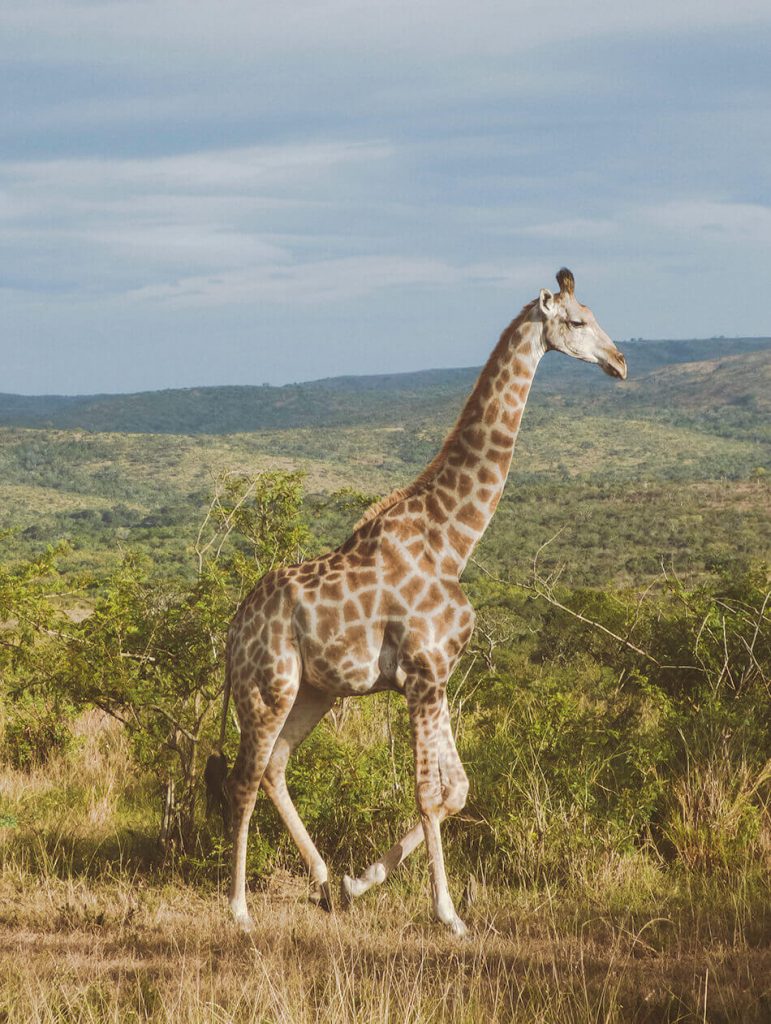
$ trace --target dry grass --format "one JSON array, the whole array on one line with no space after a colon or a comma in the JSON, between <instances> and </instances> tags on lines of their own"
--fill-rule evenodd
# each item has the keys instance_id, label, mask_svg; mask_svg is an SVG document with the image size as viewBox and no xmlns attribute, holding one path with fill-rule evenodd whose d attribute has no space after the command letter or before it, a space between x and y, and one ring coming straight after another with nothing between
<instances>
[{"instance_id":1,"label":"dry grass","mask_svg":"<svg viewBox=\"0 0 771 1024\"><path fill-rule=\"evenodd\" d=\"M680 859L688 868L732 871L743 852L751 847L750 837L763 849L767 863L771 867L771 816L769 812L769 785L771 781L771 758L760 768L751 766L745 758L733 756L726 747L712 753L710 758L697 761L689 759L686 773L673 787L672 798L675 806L664 831Z\"/></svg>"},{"instance_id":2,"label":"dry grass","mask_svg":"<svg viewBox=\"0 0 771 1024\"><path fill-rule=\"evenodd\" d=\"M193 886L174 876L149 874L119 852L130 819L124 801L131 755L119 730L93 713L81 721L78 753L30 774L0 770L0 802L17 827L0 828L0 1022L30 1024L126 1022L318 1024L524 1022L564 1024L660 1024L665 1021L760 1024L771 1020L771 922L752 894L718 879L701 885L695 875L676 875L641 852L593 863L567 884L516 890L485 888L466 914L472 933L463 941L444 935L429 919L425 860L418 854L406 874L364 898L350 914L325 915L308 903L305 879L278 870L249 896L257 926L253 936L243 936L229 923L223 880Z\"/></svg>"},{"instance_id":3,"label":"dry grass","mask_svg":"<svg viewBox=\"0 0 771 1024\"><path fill-rule=\"evenodd\" d=\"M250 897L257 925L254 935L242 937L227 921L223 896L177 885L158 888L123 879L111 881L51 880L32 888L12 870L6 871L0 891L0 1019L16 1022L91 1021L345 1022L598 1021L766 1021L771 1004L763 979L771 977L771 950L733 948L679 938L677 955L659 948L657 921L630 931L622 922L582 920L562 921L553 906L513 905L504 913L489 899L471 915L473 937L461 941L442 936L399 891L381 892L350 914L322 915L292 886Z\"/></svg>"}]
</instances>

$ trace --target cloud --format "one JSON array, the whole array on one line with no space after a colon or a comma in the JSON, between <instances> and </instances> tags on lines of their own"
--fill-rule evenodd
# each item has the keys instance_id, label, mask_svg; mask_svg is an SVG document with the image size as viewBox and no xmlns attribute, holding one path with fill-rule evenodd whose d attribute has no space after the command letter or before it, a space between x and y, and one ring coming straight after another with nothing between
<instances>
[{"instance_id":1,"label":"cloud","mask_svg":"<svg viewBox=\"0 0 771 1024\"><path fill-rule=\"evenodd\" d=\"M610 218L575 218L567 220L552 221L527 225L519 229L516 233L527 236L558 240L598 238L606 237L617 233L619 225L617 220Z\"/></svg>"},{"instance_id":2,"label":"cloud","mask_svg":"<svg viewBox=\"0 0 771 1024\"><path fill-rule=\"evenodd\" d=\"M173 288L175 280L203 270L286 263L297 253L332 243L331 237L308 229L326 214L323 187L338 187L357 167L388 160L393 150L382 142L338 143L327 142L217 150L143 159L76 159L0 163L0 250L13 265L15 286L24 288L24 276L35 291L46 277L55 292L67 282L83 291L139 291L153 281L158 289ZM304 230L286 231L294 219Z\"/></svg>"},{"instance_id":3,"label":"cloud","mask_svg":"<svg viewBox=\"0 0 771 1024\"><path fill-rule=\"evenodd\" d=\"M315 304L346 301L389 288L451 287L463 284L504 287L520 286L528 277L523 267L480 264L455 265L438 260L422 260L407 256L365 256L360 258L348 258L278 264L273 262L229 273L184 278L173 283L150 285L129 293L128 298L134 301L157 302L177 307L258 302Z\"/></svg>"},{"instance_id":4,"label":"cloud","mask_svg":"<svg viewBox=\"0 0 771 1024\"><path fill-rule=\"evenodd\" d=\"M685 202L674 202L648 208L644 212L644 218L657 229L692 238L695 234L714 238L718 244L758 243L766 247L771 246L771 206L753 203L721 202L704 199Z\"/></svg>"},{"instance_id":5,"label":"cloud","mask_svg":"<svg viewBox=\"0 0 771 1024\"><path fill-rule=\"evenodd\" d=\"M256 4L249 0L219 0L218 4L190 3L185 0L144 0L83 3L66 0L7 0L3 7L3 26L8 52L17 53L20 44L38 60L61 61L90 52L106 55L124 65L138 65L162 59L167 67L198 61L205 72L218 58L252 62L286 51L290 44L297 56L345 53L350 60L359 54L369 61L381 55L422 54L427 60L442 56L511 54L518 48L570 41L575 44L591 38L649 32L696 31L726 27L768 25L771 18L766 0L735 0L729 6L720 0L648 0L647 4L620 5L601 0L583 0L570 4L556 0L524 0L513 7L507 0L480 0L472 6L460 0L426 0L418 5L401 0L385 0L374 8L354 0L297 0L289 6Z\"/></svg>"},{"instance_id":6,"label":"cloud","mask_svg":"<svg viewBox=\"0 0 771 1024\"><path fill-rule=\"evenodd\" d=\"M273 187L296 181L300 176L316 175L344 165L387 158L392 150L381 142L358 142L328 142L204 150L161 157L146 156L133 159L72 159L5 162L0 167L0 173L6 180L22 182L26 189L55 187L63 191L83 192L96 188L101 191L159 188L179 193L224 189L228 190Z\"/></svg>"},{"instance_id":7,"label":"cloud","mask_svg":"<svg viewBox=\"0 0 771 1024\"><path fill-rule=\"evenodd\" d=\"M767 60L771 13L767 0L655 0L629 7L604 0L427 1L386 0L375 7L350 0L302 0L283 6L231 0L211 4L177 1L7 0L0 14L0 82L5 104L0 126L0 283L7 301L0 359L19 374L2 387L32 390L39 365L77 391L121 387L176 383L181 349L203 375L215 337L219 379L241 379L240 351L262 346L267 361L256 379L292 379L311 356L316 374L469 361L468 339L487 316L493 331L565 263L577 273L583 296L616 335L763 332L754 308L719 324L727 297L762 263L771 231L764 178L771 154ZM714 307L682 302L682 282L708 282ZM110 377L119 344L141 354L124 361L124 376Z\"/></svg>"}]
</instances>

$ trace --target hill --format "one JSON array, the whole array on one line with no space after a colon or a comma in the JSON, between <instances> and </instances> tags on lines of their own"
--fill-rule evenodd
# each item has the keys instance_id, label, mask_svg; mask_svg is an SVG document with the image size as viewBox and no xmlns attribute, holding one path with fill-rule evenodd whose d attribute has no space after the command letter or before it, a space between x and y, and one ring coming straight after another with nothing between
<instances>
[{"instance_id":1,"label":"hill","mask_svg":"<svg viewBox=\"0 0 771 1024\"><path fill-rule=\"evenodd\" d=\"M448 409L459 405L479 372L478 366L397 374L333 378L281 386L237 386L189 388L127 394L76 396L28 396L0 394L0 426L70 429L104 432L189 435L246 433L255 431L368 424L385 425L413 419L418 411L423 417L445 419ZM691 395L710 374L710 366L744 396L758 393L753 370L771 354L771 338L676 341L632 341L621 344L630 364L630 380L622 387L570 359L546 358L537 378L533 393L567 399L588 397L614 408L626 395L636 406L668 397L682 385ZM692 376L686 371L667 379L666 373L676 367L683 368L696 364ZM727 360L750 360L735 363L733 376L719 369ZM754 368L737 384L735 379L746 365ZM653 375L651 391L641 383ZM668 379L674 383L669 388L661 382Z\"/></svg>"},{"instance_id":2,"label":"hill","mask_svg":"<svg viewBox=\"0 0 771 1024\"><path fill-rule=\"evenodd\" d=\"M744 408L766 416L771 410L771 353L768 349L737 355L725 355L720 358L683 363L656 370L644 377L629 381L623 399L633 402L643 401L664 407L676 402L681 408L699 411L725 406Z\"/></svg>"},{"instance_id":3,"label":"hill","mask_svg":"<svg viewBox=\"0 0 771 1024\"><path fill-rule=\"evenodd\" d=\"M26 557L63 538L70 542L69 567L105 570L125 547L146 551L162 574L185 573L190 564L186 551L215 479L224 471L302 470L305 474L310 516L319 548L341 542L356 515L332 496L345 486L377 496L414 478L436 452L479 371L475 367L367 377L342 377L283 387L206 388L77 398L0 396L0 532L7 552ZM769 514L771 339L738 340L628 342L621 345L630 363L630 379L622 385L578 361L552 356L543 361L527 409L507 491L481 550L490 563L524 572L542 543L562 529L548 553L569 566L573 579L645 581L660 571L662 559L696 575L726 559L766 557L771 545Z\"/></svg>"}]
</instances>

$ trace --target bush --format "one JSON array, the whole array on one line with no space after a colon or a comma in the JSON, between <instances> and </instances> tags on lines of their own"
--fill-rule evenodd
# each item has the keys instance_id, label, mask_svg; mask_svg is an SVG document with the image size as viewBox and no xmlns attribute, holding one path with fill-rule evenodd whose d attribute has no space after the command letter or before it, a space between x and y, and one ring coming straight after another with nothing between
<instances>
[{"instance_id":1,"label":"bush","mask_svg":"<svg viewBox=\"0 0 771 1024\"><path fill-rule=\"evenodd\" d=\"M771 706L768 700L771 653L771 592L767 568L733 562L694 588L669 578L643 595L618 588L558 588L541 594L478 574L466 586L479 616L476 636L448 688L459 750L472 782L468 810L444 825L449 862L508 883L576 879L587 865L644 849L694 871L729 874L750 863L761 867L770 850ZM164 838L198 854L200 777L203 761L216 741L225 630L240 599L265 570L301 556L308 539L299 477L282 473L249 478L231 474L221 482L195 543L194 570L184 579L159 581L147 563L129 554L114 574L93 581L90 616L76 623L63 612L83 582L64 578L53 551L33 561L0 567L0 692L4 705L0 755L25 770L67 748L74 707L97 707L124 723L137 767L173 800ZM380 854L416 819L409 724L405 704L396 696L348 702L310 736L289 764L288 782L300 813L322 852L338 868L359 867ZM293 848L273 809L263 799L257 809L261 837L252 841L252 868L264 869ZM317 507L320 530L331 529L336 514L352 517L363 496L342 494L334 507ZM234 729L227 736L231 762L236 739Z\"/></svg>"},{"instance_id":2,"label":"bush","mask_svg":"<svg viewBox=\"0 0 771 1024\"><path fill-rule=\"evenodd\" d=\"M21 695L3 709L0 727L0 755L3 761L15 768L27 771L46 764L53 756L62 753L71 747L73 740L71 727L74 709L68 702L54 696L27 693Z\"/></svg>"},{"instance_id":3,"label":"bush","mask_svg":"<svg viewBox=\"0 0 771 1024\"><path fill-rule=\"evenodd\" d=\"M47 762L52 755L69 747L73 706L60 686L61 668L73 623L63 613L57 598L67 585L56 565L60 548L50 550L38 559L8 567L0 565L0 720L0 756L16 768L27 769Z\"/></svg>"}]
</instances>

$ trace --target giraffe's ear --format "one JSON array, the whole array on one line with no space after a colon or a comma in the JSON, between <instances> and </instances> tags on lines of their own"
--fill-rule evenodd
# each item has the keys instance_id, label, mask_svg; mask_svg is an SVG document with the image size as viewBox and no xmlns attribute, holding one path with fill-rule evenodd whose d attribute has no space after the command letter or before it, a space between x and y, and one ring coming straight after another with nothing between
<instances>
[{"instance_id":1,"label":"giraffe's ear","mask_svg":"<svg viewBox=\"0 0 771 1024\"><path fill-rule=\"evenodd\" d=\"M539 307L541 311L546 318L550 318L554 315L555 305L554 297L552 292L545 288L540 290L539 301Z\"/></svg>"}]
</instances>

